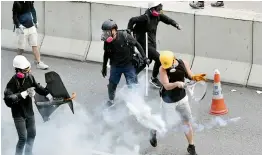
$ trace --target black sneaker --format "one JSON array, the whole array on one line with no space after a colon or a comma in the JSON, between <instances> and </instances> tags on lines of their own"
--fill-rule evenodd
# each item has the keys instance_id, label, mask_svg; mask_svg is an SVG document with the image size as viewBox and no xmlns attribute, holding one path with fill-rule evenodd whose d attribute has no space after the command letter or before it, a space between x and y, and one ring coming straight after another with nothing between
<instances>
[{"instance_id":1,"label":"black sneaker","mask_svg":"<svg viewBox=\"0 0 262 155\"><path fill-rule=\"evenodd\" d=\"M112 107L114 105L114 101L112 100L108 100L106 104L108 107Z\"/></svg>"},{"instance_id":2,"label":"black sneaker","mask_svg":"<svg viewBox=\"0 0 262 155\"><path fill-rule=\"evenodd\" d=\"M154 147L158 146L157 145L156 131L155 130L151 130L150 133L151 138L150 139L150 144Z\"/></svg>"},{"instance_id":3,"label":"black sneaker","mask_svg":"<svg viewBox=\"0 0 262 155\"><path fill-rule=\"evenodd\" d=\"M162 84L160 82L158 79L159 78L155 78L151 77L150 82L154 87L159 88L160 88Z\"/></svg>"},{"instance_id":4,"label":"black sneaker","mask_svg":"<svg viewBox=\"0 0 262 155\"><path fill-rule=\"evenodd\" d=\"M211 3L211 6L214 7L223 7L224 6L224 2L222 1L218 1L214 3Z\"/></svg>"},{"instance_id":5,"label":"black sneaker","mask_svg":"<svg viewBox=\"0 0 262 155\"><path fill-rule=\"evenodd\" d=\"M187 149L188 153L191 155L197 155L196 151L195 150L195 146L194 145L190 145L190 143Z\"/></svg>"},{"instance_id":6,"label":"black sneaker","mask_svg":"<svg viewBox=\"0 0 262 155\"><path fill-rule=\"evenodd\" d=\"M199 2L198 0L195 4L194 0L193 2L189 4L192 8L197 9L203 9L204 7L204 2Z\"/></svg>"}]
</instances>

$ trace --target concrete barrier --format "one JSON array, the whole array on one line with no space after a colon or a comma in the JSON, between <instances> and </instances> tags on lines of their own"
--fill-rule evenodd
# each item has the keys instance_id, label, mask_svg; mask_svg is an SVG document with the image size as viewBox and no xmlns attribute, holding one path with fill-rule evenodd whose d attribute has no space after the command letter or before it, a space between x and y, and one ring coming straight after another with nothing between
<instances>
[{"instance_id":1,"label":"concrete barrier","mask_svg":"<svg viewBox=\"0 0 262 155\"><path fill-rule=\"evenodd\" d=\"M2 38L1 42L1 46L9 49L16 50L18 47L18 38L16 34L17 33L12 31L14 27L12 13L13 1L4 1L2 2L1 3L1 38ZM44 37L44 2L36 1L35 4L37 14L37 18L39 23L39 26L37 30L38 32L38 45L41 49L41 45ZM32 49L27 43L26 46L25 50L28 51L32 51Z\"/></svg>"},{"instance_id":2,"label":"concrete barrier","mask_svg":"<svg viewBox=\"0 0 262 155\"><path fill-rule=\"evenodd\" d=\"M253 29L253 63L248 82L247 86L258 87L262 87L262 43L262 15L258 16L256 16L254 20Z\"/></svg>"},{"instance_id":3,"label":"concrete barrier","mask_svg":"<svg viewBox=\"0 0 262 155\"><path fill-rule=\"evenodd\" d=\"M157 51L170 50L174 51L177 57L187 60L192 67L193 73L207 73L208 79L213 79L213 73L214 69L219 69L221 73L221 81L226 82L258 87L262 87L260 80L262 77L262 61L261 52L262 46L260 42L262 35L262 17L251 12L225 9L216 9L208 7L203 10L193 10L188 7L173 6L173 2L164 2L164 13L168 16L175 20L182 26L182 30L180 31L170 25L160 22L157 32ZM83 61L86 60L99 62L103 62L103 43L100 38L101 36L101 25L104 20L111 18L117 22L119 29L126 29L130 18L144 13L147 7L147 3L143 2L139 3L125 2L110 4L112 2L84 2L40 2L36 1L35 4L39 25L39 45L43 54L79 60ZM2 47L13 49L17 49L17 39L16 35L13 31L12 10L13 2L2 2L2 15L1 24ZM31 48L27 45L26 50L31 52ZM153 70L154 61L150 66L150 70Z\"/></svg>"},{"instance_id":4,"label":"concrete barrier","mask_svg":"<svg viewBox=\"0 0 262 155\"><path fill-rule=\"evenodd\" d=\"M92 36L92 40L88 54L86 58L86 60L100 62L104 61L103 60L103 52L104 54L103 47L103 43L101 40L101 36L102 32L101 27L103 22L106 20L111 18L111 19L115 20L118 25L119 30L120 29L125 29L127 28L128 20L133 16L140 15L140 8L138 8L127 6L121 6L109 4L95 3L91 3L91 22ZM103 13L101 13L101 10L103 10Z\"/></svg>"},{"instance_id":5,"label":"concrete barrier","mask_svg":"<svg viewBox=\"0 0 262 155\"><path fill-rule=\"evenodd\" d=\"M195 57L192 69L194 73L207 73L207 79L213 79L214 69L219 69L221 76L221 81L225 82L238 84L242 85L246 85L249 74L251 68L252 60L252 22L254 15L252 14L229 10L219 10L214 9L212 10L205 10L196 12L195 19Z\"/></svg>"},{"instance_id":6,"label":"concrete barrier","mask_svg":"<svg viewBox=\"0 0 262 155\"><path fill-rule=\"evenodd\" d=\"M90 3L83 3L61 2L53 2L45 2L45 37L42 44L41 53L48 55L50 55L68 58L84 61L88 51L90 43L91 38L90 15Z\"/></svg>"}]
</instances>

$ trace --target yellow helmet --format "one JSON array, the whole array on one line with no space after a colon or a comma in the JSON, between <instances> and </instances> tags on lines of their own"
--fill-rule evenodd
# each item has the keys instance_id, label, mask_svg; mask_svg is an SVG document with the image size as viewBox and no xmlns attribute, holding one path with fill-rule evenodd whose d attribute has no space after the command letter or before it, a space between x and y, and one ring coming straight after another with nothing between
<instances>
[{"instance_id":1,"label":"yellow helmet","mask_svg":"<svg viewBox=\"0 0 262 155\"><path fill-rule=\"evenodd\" d=\"M173 64L173 60L175 59L175 56L173 52L171 51L163 51L161 52L160 53L160 57L159 57L161 64L164 69L170 68Z\"/></svg>"}]
</instances>

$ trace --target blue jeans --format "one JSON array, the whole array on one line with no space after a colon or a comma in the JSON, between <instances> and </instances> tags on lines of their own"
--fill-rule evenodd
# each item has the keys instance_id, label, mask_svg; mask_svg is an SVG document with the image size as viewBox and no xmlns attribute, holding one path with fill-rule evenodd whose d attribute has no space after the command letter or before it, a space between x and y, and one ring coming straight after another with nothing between
<instances>
[{"instance_id":1,"label":"blue jeans","mask_svg":"<svg viewBox=\"0 0 262 155\"><path fill-rule=\"evenodd\" d=\"M123 73L126 79L126 84L129 86L133 85L131 84L136 84L138 83L137 79L136 70L134 67L135 66L129 65L131 66L119 67L111 66L110 73L108 88L108 92L109 98L110 100L114 100L115 96L115 92L118 84L119 84L122 75Z\"/></svg>"},{"instance_id":2,"label":"blue jeans","mask_svg":"<svg viewBox=\"0 0 262 155\"><path fill-rule=\"evenodd\" d=\"M117 67L111 66L110 72L110 76L109 81L117 86L120 81L122 75L123 73L126 79L126 84L129 85L133 84L137 84L137 77L135 68L133 66L121 67Z\"/></svg>"}]
</instances>

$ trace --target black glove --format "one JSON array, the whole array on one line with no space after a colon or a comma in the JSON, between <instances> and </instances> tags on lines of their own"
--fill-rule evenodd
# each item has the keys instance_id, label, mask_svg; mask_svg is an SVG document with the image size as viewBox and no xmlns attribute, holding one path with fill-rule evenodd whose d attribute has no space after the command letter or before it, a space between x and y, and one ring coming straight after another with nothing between
<instances>
[{"instance_id":1,"label":"black glove","mask_svg":"<svg viewBox=\"0 0 262 155\"><path fill-rule=\"evenodd\" d=\"M103 78L104 76L104 79L107 74L107 66L103 66L102 70L101 71Z\"/></svg>"},{"instance_id":2,"label":"black glove","mask_svg":"<svg viewBox=\"0 0 262 155\"><path fill-rule=\"evenodd\" d=\"M145 62L148 66L149 68L150 63L150 59L146 58L144 58L144 64Z\"/></svg>"}]
</instances>

